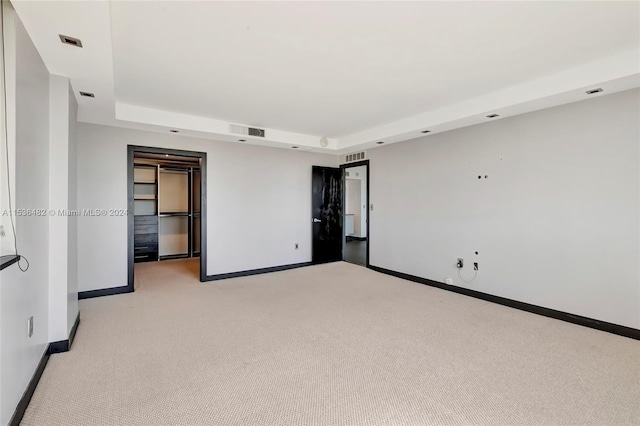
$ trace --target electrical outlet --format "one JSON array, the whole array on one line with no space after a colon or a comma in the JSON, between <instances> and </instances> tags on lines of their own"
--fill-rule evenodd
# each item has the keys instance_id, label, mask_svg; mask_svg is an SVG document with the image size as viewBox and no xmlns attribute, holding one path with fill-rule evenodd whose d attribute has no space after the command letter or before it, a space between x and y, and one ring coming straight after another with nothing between
<instances>
[{"instance_id":1,"label":"electrical outlet","mask_svg":"<svg viewBox=\"0 0 640 426\"><path fill-rule=\"evenodd\" d=\"M297 243L295 243L295 250L298 250L299 248L299 244Z\"/></svg>"},{"instance_id":2,"label":"electrical outlet","mask_svg":"<svg viewBox=\"0 0 640 426\"><path fill-rule=\"evenodd\" d=\"M477 271L478 271L479 267L478 269L478 262L474 262L474 270Z\"/></svg>"},{"instance_id":3,"label":"electrical outlet","mask_svg":"<svg viewBox=\"0 0 640 426\"><path fill-rule=\"evenodd\" d=\"M5 227L0 225L0 237L5 237L6 235L4 228Z\"/></svg>"},{"instance_id":4,"label":"electrical outlet","mask_svg":"<svg viewBox=\"0 0 640 426\"><path fill-rule=\"evenodd\" d=\"M462 269L463 267L464 262L462 258L458 258L457 261L456 267L459 269Z\"/></svg>"},{"instance_id":5,"label":"electrical outlet","mask_svg":"<svg viewBox=\"0 0 640 426\"><path fill-rule=\"evenodd\" d=\"M31 338L33 334L33 316L32 316L30 317L29 318L27 324L28 338Z\"/></svg>"},{"instance_id":6,"label":"electrical outlet","mask_svg":"<svg viewBox=\"0 0 640 426\"><path fill-rule=\"evenodd\" d=\"M451 285L453 284L453 279L451 278L446 278L445 283Z\"/></svg>"}]
</instances>

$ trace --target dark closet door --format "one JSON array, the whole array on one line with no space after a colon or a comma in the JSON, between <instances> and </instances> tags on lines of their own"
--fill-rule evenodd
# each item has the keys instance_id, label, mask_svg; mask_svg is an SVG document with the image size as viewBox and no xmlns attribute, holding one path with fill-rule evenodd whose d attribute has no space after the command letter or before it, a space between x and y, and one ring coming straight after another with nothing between
<instances>
[{"instance_id":1,"label":"dark closet door","mask_svg":"<svg viewBox=\"0 0 640 426\"><path fill-rule=\"evenodd\" d=\"M342 260L342 245L343 241L342 224L343 211L342 200L342 178L340 169L336 168L313 166L312 172L312 260L315 264Z\"/></svg>"}]
</instances>

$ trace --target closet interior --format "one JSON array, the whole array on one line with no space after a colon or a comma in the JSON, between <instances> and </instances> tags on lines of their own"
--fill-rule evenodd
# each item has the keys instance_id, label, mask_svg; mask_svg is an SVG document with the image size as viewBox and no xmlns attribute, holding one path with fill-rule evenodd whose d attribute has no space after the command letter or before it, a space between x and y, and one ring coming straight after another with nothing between
<instances>
[{"instance_id":1,"label":"closet interior","mask_svg":"<svg viewBox=\"0 0 640 426\"><path fill-rule=\"evenodd\" d=\"M152 154L134 153L134 262L143 262L195 257L200 256L200 192L201 188L200 159L164 154Z\"/></svg>"}]
</instances>

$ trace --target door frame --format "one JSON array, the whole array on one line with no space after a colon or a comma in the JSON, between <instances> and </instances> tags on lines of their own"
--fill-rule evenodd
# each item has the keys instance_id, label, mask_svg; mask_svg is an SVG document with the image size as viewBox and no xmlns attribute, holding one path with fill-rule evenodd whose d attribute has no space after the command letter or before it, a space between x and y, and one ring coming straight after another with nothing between
<instances>
[{"instance_id":1,"label":"door frame","mask_svg":"<svg viewBox=\"0 0 640 426\"><path fill-rule=\"evenodd\" d=\"M366 227L367 235L366 260L365 267L369 269L370 263L370 204L370 159L353 162L340 165L342 177L342 199L343 211L346 205L346 169L354 167L367 166L366 171L366 176L367 180L366 189L367 206L366 211ZM342 259L345 260L346 240L345 227L343 226L343 245Z\"/></svg>"},{"instance_id":2,"label":"door frame","mask_svg":"<svg viewBox=\"0 0 640 426\"><path fill-rule=\"evenodd\" d=\"M206 281L207 247L207 240L206 236L207 224L207 204L206 153L202 152L143 146L133 145L127 145L127 204L128 208L127 223L128 233L127 244L128 248L127 252L128 256L128 278L127 291L134 292L134 156L136 153L157 154L164 154L197 158L201 160L200 205L200 222L200 269L199 278L200 282Z\"/></svg>"}]
</instances>

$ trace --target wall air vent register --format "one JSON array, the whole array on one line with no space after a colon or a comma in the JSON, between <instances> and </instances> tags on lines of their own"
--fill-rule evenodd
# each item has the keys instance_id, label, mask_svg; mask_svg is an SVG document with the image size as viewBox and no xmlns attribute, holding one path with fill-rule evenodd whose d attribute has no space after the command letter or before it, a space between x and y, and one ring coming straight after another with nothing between
<instances>
[{"instance_id":1,"label":"wall air vent register","mask_svg":"<svg viewBox=\"0 0 640 426\"><path fill-rule=\"evenodd\" d=\"M352 162L361 161L366 159L365 151L361 151L363 152L351 153L353 154L347 154L345 157L345 162L347 163Z\"/></svg>"},{"instance_id":2,"label":"wall air vent register","mask_svg":"<svg viewBox=\"0 0 640 426\"><path fill-rule=\"evenodd\" d=\"M230 124L230 132L236 134L251 136L264 138L266 134L265 129L255 128L245 126Z\"/></svg>"}]
</instances>

